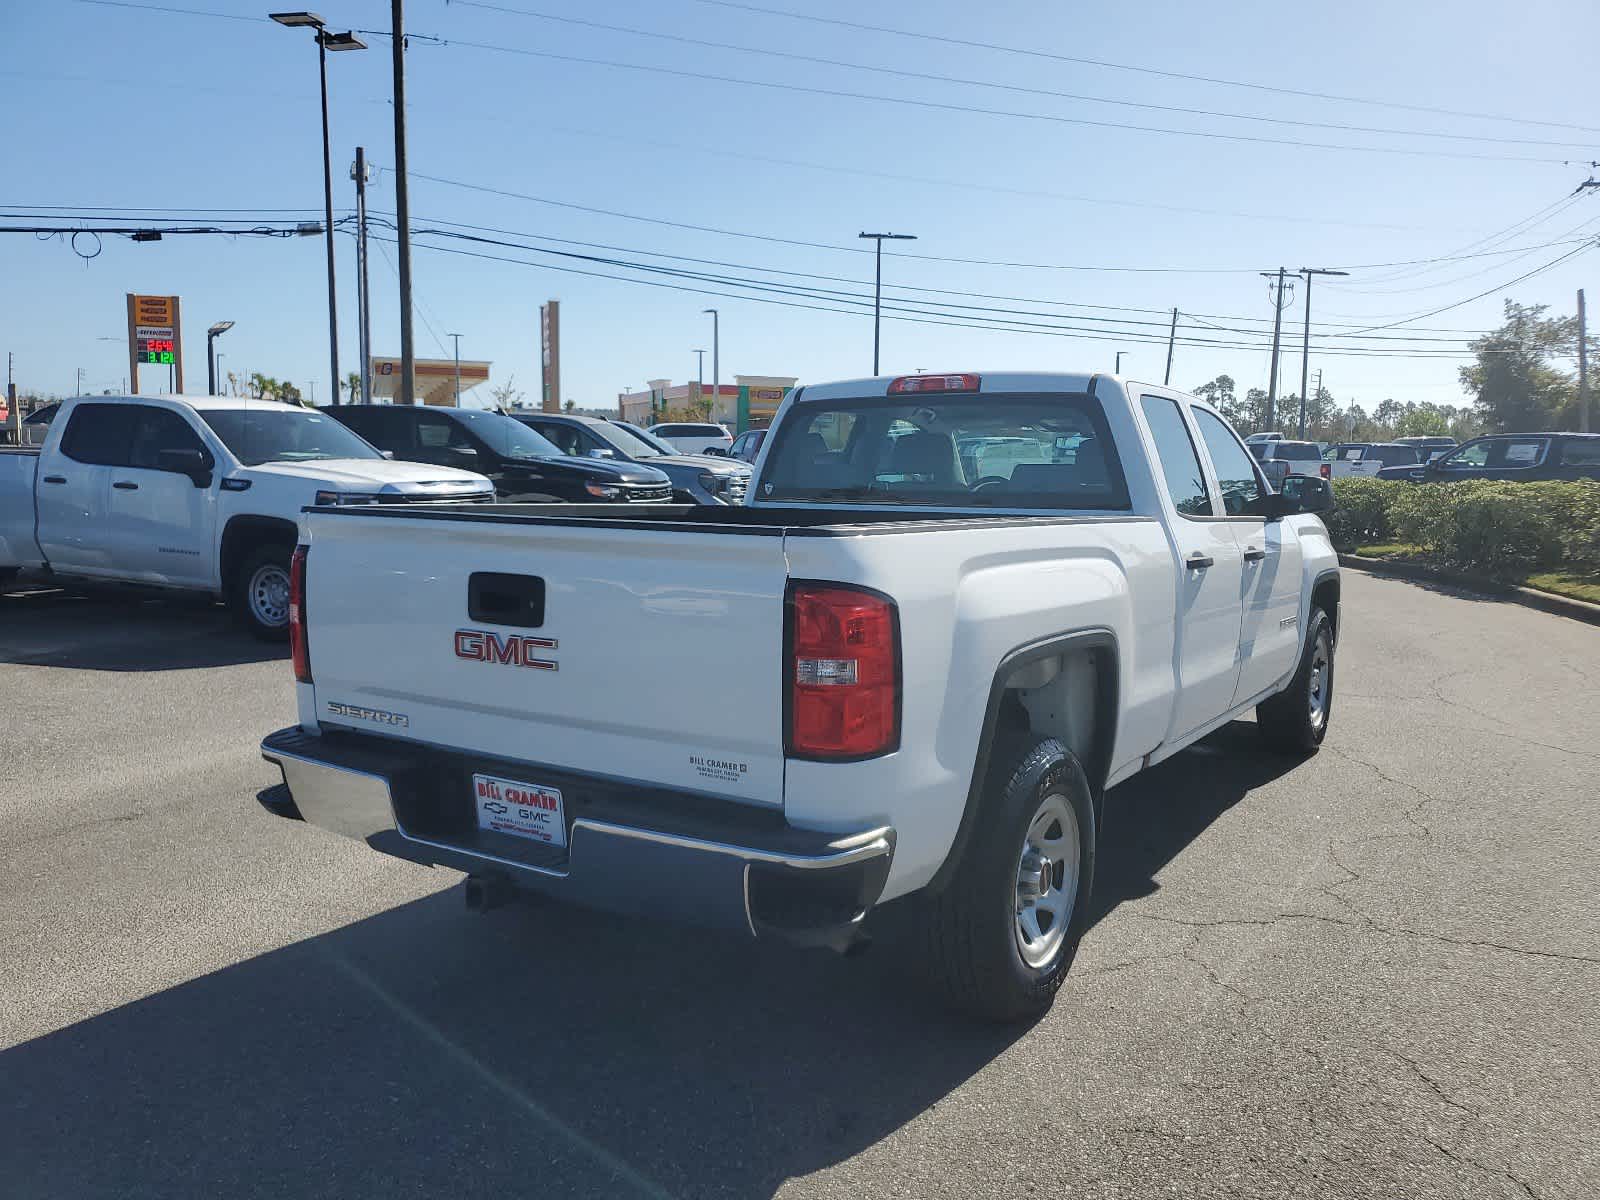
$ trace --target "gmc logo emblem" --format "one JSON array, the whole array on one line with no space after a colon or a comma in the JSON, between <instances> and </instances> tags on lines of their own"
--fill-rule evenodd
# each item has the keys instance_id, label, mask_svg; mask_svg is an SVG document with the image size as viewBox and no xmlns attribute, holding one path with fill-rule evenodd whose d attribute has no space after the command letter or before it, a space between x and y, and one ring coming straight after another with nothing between
<instances>
[{"instance_id":1,"label":"gmc logo emblem","mask_svg":"<svg viewBox=\"0 0 1600 1200\"><path fill-rule=\"evenodd\" d=\"M467 629L461 629L454 633L454 652L457 657L472 661L532 668L553 671L559 668L555 660L538 657L536 651L555 650L558 645L557 639L511 634L503 636L492 632Z\"/></svg>"}]
</instances>

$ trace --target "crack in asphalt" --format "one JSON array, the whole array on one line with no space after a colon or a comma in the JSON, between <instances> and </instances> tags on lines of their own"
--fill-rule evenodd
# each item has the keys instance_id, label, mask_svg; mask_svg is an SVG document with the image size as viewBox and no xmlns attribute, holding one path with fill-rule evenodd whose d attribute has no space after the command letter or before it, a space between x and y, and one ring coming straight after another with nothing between
<instances>
[{"instance_id":1,"label":"crack in asphalt","mask_svg":"<svg viewBox=\"0 0 1600 1200\"><path fill-rule=\"evenodd\" d=\"M1285 912L1266 917L1240 917L1193 920L1152 913L1134 913L1130 915L1146 920L1200 929L1273 927L1287 921L1304 920L1336 926L1374 932L1393 937L1408 937L1461 948L1494 950L1520 956L1568 962L1600 967L1600 957L1511 945L1492 941L1460 938L1401 926L1389 925L1355 910L1362 919L1349 920L1324 914L1300 912Z\"/></svg>"},{"instance_id":2,"label":"crack in asphalt","mask_svg":"<svg viewBox=\"0 0 1600 1200\"><path fill-rule=\"evenodd\" d=\"M1452 1161L1506 1180L1518 1186L1524 1194L1534 1200L1539 1200L1538 1195L1529 1183L1508 1169L1489 1166L1459 1152L1453 1150L1426 1133L1420 1135L1422 1139Z\"/></svg>"},{"instance_id":3,"label":"crack in asphalt","mask_svg":"<svg viewBox=\"0 0 1600 1200\"><path fill-rule=\"evenodd\" d=\"M1443 802L1441 798L1433 795L1416 785L1392 775L1374 763L1333 745L1324 744L1323 750L1337 757L1364 767L1372 771L1384 781L1406 789L1423 798L1400 813L1400 817L1419 830L1424 838L1431 837L1431 828L1416 815L1429 803ZM1352 843L1372 840L1376 837L1356 838ZM1380 837L1389 835L1376 835Z\"/></svg>"},{"instance_id":4,"label":"crack in asphalt","mask_svg":"<svg viewBox=\"0 0 1600 1200\"><path fill-rule=\"evenodd\" d=\"M1391 1047L1383 1047L1384 1052L1408 1066L1415 1075L1434 1092L1438 1099L1446 1105L1467 1114L1475 1120L1481 1122L1482 1117L1478 1110L1457 1100L1446 1091L1443 1086L1426 1073L1417 1061Z\"/></svg>"},{"instance_id":5,"label":"crack in asphalt","mask_svg":"<svg viewBox=\"0 0 1600 1200\"><path fill-rule=\"evenodd\" d=\"M17 839L12 845L19 847L44 843L67 837L105 825L132 822L150 815L148 810L141 810L102 817L69 825L41 834Z\"/></svg>"}]
</instances>

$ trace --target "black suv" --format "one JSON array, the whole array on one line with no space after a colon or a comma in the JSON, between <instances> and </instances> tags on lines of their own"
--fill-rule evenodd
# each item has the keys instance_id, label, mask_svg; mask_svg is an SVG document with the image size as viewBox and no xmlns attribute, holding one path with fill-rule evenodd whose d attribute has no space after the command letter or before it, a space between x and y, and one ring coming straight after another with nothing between
<instances>
[{"instance_id":1,"label":"black suv","mask_svg":"<svg viewBox=\"0 0 1600 1200\"><path fill-rule=\"evenodd\" d=\"M380 405L338 405L320 409L396 459L455 467L484 474L493 481L497 498L508 502L663 503L672 500L672 485L666 475L651 468L630 463L570 457L523 423L495 411L436 407Z\"/></svg>"},{"instance_id":2,"label":"black suv","mask_svg":"<svg viewBox=\"0 0 1600 1200\"><path fill-rule=\"evenodd\" d=\"M517 419L569 454L653 467L670 477L676 500L701 504L743 504L752 473L749 465L726 457L682 454L669 444L643 430L626 423L584 416L538 412L517 415Z\"/></svg>"},{"instance_id":3,"label":"black suv","mask_svg":"<svg viewBox=\"0 0 1600 1200\"><path fill-rule=\"evenodd\" d=\"M1477 479L1530 481L1600 479L1600 434L1558 433L1491 435L1475 439L1423 465L1387 467L1377 472L1380 479L1422 482L1442 482Z\"/></svg>"}]
</instances>

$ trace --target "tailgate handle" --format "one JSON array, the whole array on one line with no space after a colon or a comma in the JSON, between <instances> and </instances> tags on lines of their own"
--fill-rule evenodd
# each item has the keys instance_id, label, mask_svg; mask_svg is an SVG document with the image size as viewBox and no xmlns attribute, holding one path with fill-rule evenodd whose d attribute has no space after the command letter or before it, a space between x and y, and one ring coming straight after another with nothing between
<instances>
[{"instance_id":1,"label":"tailgate handle","mask_svg":"<svg viewBox=\"0 0 1600 1200\"><path fill-rule=\"evenodd\" d=\"M542 577L490 572L473 572L469 578L468 606L470 619L486 623L531 628L542 627L544 620L545 598L545 582Z\"/></svg>"}]
</instances>

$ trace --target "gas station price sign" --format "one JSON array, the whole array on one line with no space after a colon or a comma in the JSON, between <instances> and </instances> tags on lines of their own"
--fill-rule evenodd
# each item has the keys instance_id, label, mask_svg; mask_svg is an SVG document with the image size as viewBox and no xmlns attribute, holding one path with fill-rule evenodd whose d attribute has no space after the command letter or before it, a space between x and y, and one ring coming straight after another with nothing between
<instances>
[{"instance_id":1,"label":"gas station price sign","mask_svg":"<svg viewBox=\"0 0 1600 1200\"><path fill-rule=\"evenodd\" d=\"M167 338L138 338L136 344L138 362L144 364L175 364L175 340L169 337Z\"/></svg>"}]
</instances>

